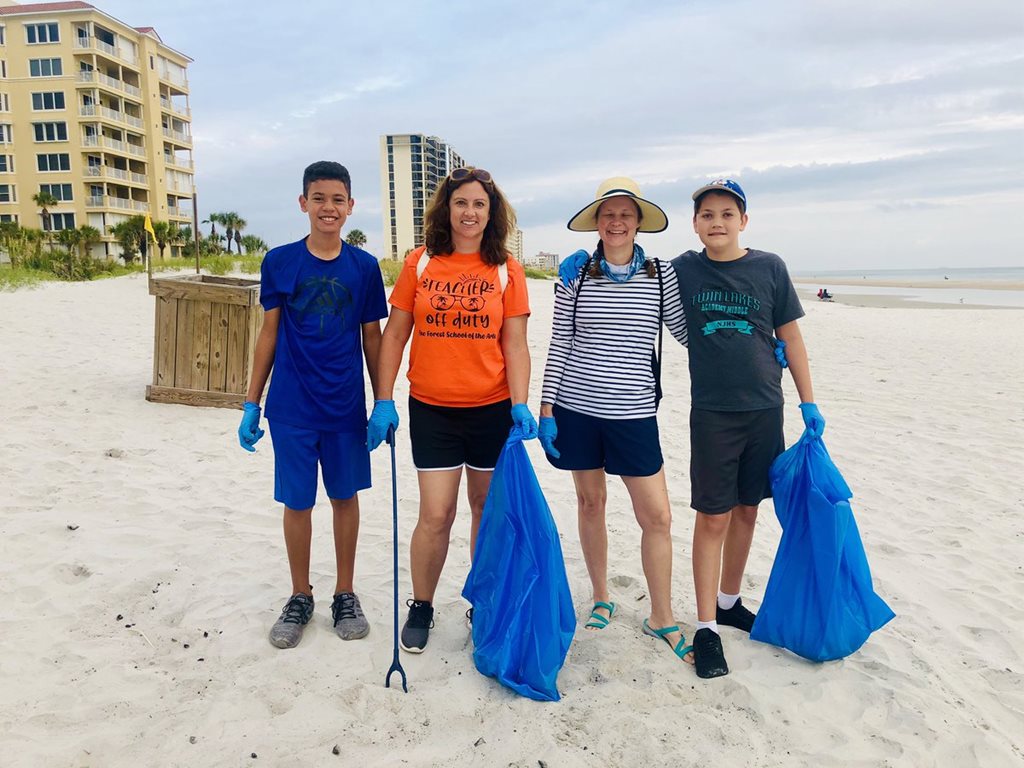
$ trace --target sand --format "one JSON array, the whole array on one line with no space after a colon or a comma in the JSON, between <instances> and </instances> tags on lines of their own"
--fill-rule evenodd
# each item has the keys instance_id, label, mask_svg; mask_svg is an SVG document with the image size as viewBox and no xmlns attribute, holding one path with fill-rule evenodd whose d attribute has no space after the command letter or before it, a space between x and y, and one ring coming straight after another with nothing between
<instances>
[{"instance_id":1,"label":"sand","mask_svg":"<svg viewBox=\"0 0 1024 768\"><path fill-rule=\"evenodd\" d=\"M618 480L609 486L610 576L620 611L603 633L578 632L559 680L561 703L539 703L520 698L474 670L460 591L468 568L468 513L463 499L437 601L436 625L426 654L402 657L411 692L382 687L391 659L391 496L389 459L383 448L373 455L375 488L364 493L356 584L373 628L366 640L345 643L333 635L328 608L334 577L329 508L322 495L314 512L313 571L317 613L298 649L279 652L265 638L289 590L279 508L272 499L272 448L267 438L251 456L236 445L236 411L147 403L142 396L152 374L153 302L141 277L0 293L0 386L6 406L0 452L0 762L5 766L610 766L714 764L724 766L1007 766L1024 764L1023 608L1024 312L999 310L883 309L806 303L805 331L829 449L855 492L854 506L879 592L899 615L855 654L840 662L813 664L723 629L731 675L703 682L639 627L649 608L639 555L639 531ZM666 398L660 416L674 515L674 607L689 635L695 619L689 561L693 514L689 509L686 354L666 336ZM536 442L529 449L561 532L569 578L581 617L589 607L588 581L577 539L572 481L546 464ZM416 484L405 434L399 431L400 595L409 597L408 540L416 515ZM766 502L749 563L745 599L753 607L760 601L781 531ZM551 283L531 282L535 398L538 392L552 308ZM794 391L787 379L789 440L800 434ZM404 419L404 384L396 397Z\"/></svg>"}]
</instances>

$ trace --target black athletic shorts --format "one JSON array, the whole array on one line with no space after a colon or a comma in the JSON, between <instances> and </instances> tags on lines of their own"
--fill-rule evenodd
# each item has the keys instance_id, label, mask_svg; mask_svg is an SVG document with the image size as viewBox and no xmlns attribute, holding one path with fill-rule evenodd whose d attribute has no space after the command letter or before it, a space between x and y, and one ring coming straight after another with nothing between
<instances>
[{"instance_id":1,"label":"black athletic shorts","mask_svg":"<svg viewBox=\"0 0 1024 768\"><path fill-rule=\"evenodd\" d=\"M690 418L691 460L690 468L691 488L691 507L705 514L724 514L739 504L753 506L772 496L769 479L769 468L776 457L784 451L783 408L779 407L752 411L732 412L691 409Z\"/></svg>"},{"instance_id":2,"label":"black athletic shorts","mask_svg":"<svg viewBox=\"0 0 1024 768\"><path fill-rule=\"evenodd\" d=\"M414 464L417 470L423 471L457 469L466 466L472 469L487 471L493 470L512 427L510 399L482 406L466 407L451 407L428 404L409 396L409 426Z\"/></svg>"}]
</instances>

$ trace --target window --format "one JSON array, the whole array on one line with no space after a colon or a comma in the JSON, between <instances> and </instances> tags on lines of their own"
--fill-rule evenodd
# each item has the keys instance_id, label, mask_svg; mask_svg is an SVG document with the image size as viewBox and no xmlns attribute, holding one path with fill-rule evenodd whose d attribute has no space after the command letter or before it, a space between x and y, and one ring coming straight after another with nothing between
<instances>
[{"instance_id":1,"label":"window","mask_svg":"<svg viewBox=\"0 0 1024 768\"><path fill-rule=\"evenodd\" d=\"M37 154L37 169L41 172L47 172L70 171L70 155L67 153L55 153L51 154Z\"/></svg>"},{"instance_id":2,"label":"window","mask_svg":"<svg viewBox=\"0 0 1024 768\"><path fill-rule=\"evenodd\" d=\"M0 60L0 79L6 79L7 75L7 64L6 60Z\"/></svg>"},{"instance_id":3,"label":"window","mask_svg":"<svg viewBox=\"0 0 1024 768\"><path fill-rule=\"evenodd\" d=\"M5 93L0 93L0 112L10 112L10 102L9 95Z\"/></svg>"},{"instance_id":4,"label":"window","mask_svg":"<svg viewBox=\"0 0 1024 768\"><path fill-rule=\"evenodd\" d=\"M18 214L0 214L0 223L7 222L18 223Z\"/></svg>"},{"instance_id":5,"label":"window","mask_svg":"<svg viewBox=\"0 0 1024 768\"><path fill-rule=\"evenodd\" d=\"M0 144L8 144L13 142L12 125L8 124L0 123Z\"/></svg>"},{"instance_id":6,"label":"window","mask_svg":"<svg viewBox=\"0 0 1024 768\"><path fill-rule=\"evenodd\" d=\"M0 155L0 173L14 173L14 160L13 155Z\"/></svg>"},{"instance_id":7,"label":"window","mask_svg":"<svg viewBox=\"0 0 1024 768\"><path fill-rule=\"evenodd\" d=\"M28 44L54 43L59 42L59 27L56 22L47 23L26 24L27 40Z\"/></svg>"},{"instance_id":8,"label":"window","mask_svg":"<svg viewBox=\"0 0 1024 768\"><path fill-rule=\"evenodd\" d=\"M15 188L14 185L6 184L0 184L0 203L11 203L16 202Z\"/></svg>"},{"instance_id":9,"label":"window","mask_svg":"<svg viewBox=\"0 0 1024 768\"><path fill-rule=\"evenodd\" d=\"M68 141L66 122L48 122L46 123L33 123L34 134L36 142Z\"/></svg>"},{"instance_id":10,"label":"window","mask_svg":"<svg viewBox=\"0 0 1024 768\"><path fill-rule=\"evenodd\" d=\"M31 94L33 110L61 110L65 109L65 96L64 92L39 92Z\"/></svg>"},{"instance_id":11,"label":"window","mask_svg":"<svg viewBox=\"0 0 1024 768\"><path fill-rule=\"evenodd\" d=\"M73 200L72 188L72 184L40 184L40 193L48 193L54 196L58 201L69 202Z\"/></svg>"},{"instance_id":12,"label":"window","mask_svg":"<svg viewBox=\"0 0 1024 768\"><path fill-rule=\"evenodd\" d=\"M5 27L2 25L0 25L0 45L5 45L6 41L5 36Z\"/></svg>"},{"instance_id":13,"label":"window","mask_svg":"<svg viewBox=\"0 0 1024 768\"><path fill-rule=\"evenodd\" d=\"M74 213L49 213L49 226L46 225L46 221L43 221L43 227L44 231L60 231L66 229L75 229L75 222Z\"/></svg>"},{"instance_id":14,"label":"window","mask_svg":"<svg viewBox=\"0 0 1024 768\"><path fill-rule=\"evenodd\" d=\"M51 58L47 59L29 59L30 77L41 77L62 76L62 63L60 58Z\"/></svg>"}]
</instances>

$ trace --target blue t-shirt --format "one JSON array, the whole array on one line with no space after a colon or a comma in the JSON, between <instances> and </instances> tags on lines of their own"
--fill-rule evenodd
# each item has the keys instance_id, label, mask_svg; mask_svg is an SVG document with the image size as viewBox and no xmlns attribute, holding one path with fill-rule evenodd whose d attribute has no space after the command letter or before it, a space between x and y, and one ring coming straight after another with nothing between
<instances>
[{"instance_id":1,"label":"blue t-shirt","mask_svg":"<svg viewBox=\"0 0 1024 768\"><path fill-rule=\"evenodd\" d=\"M342 432L362 432L367 427L361 337L361 324L377 321L388 315L382 276L377 260L369 253L343 242L339 256L327 262L309 253L305 239L270 250L262 262L260 302L265 310L281 309L271 381L265 407L266 419L308 429Z\"/></svg>"},{"instance_id":2,"label":"blue t-shirt","mask_svg":"<svg viewBox=\"0 0 1024 768\"><path fill-rule=\"evenodd\" d=\"M687 251L672 261L680 286L689 334L688 353L691 384L691 403L694 408L716 411L750 411L783 406L782 369L774 355L774 329L805 315L782 258L772 253L749 249L745 255L733 261L720 262L709 259L705 252Z\"/></svg>"}]
</instances>

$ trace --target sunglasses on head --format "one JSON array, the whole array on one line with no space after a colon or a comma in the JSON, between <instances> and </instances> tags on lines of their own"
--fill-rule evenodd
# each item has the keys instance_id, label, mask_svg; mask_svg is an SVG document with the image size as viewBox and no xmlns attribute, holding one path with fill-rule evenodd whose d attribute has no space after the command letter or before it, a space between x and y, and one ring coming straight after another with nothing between
<instances>
[{"instance_id":1,"label":"sunglasses on head","mask_svg":"<svg viewBox=\"0 0 1024 768\"><path fill-rule=\"evenodd\" d=\"M474 179L483 183L492 183L492 177L490 173L484 169L471 167L462 167L452 171L449 177L452 182L462 182L470 179Z\"/></svg>"}]
</instances>

